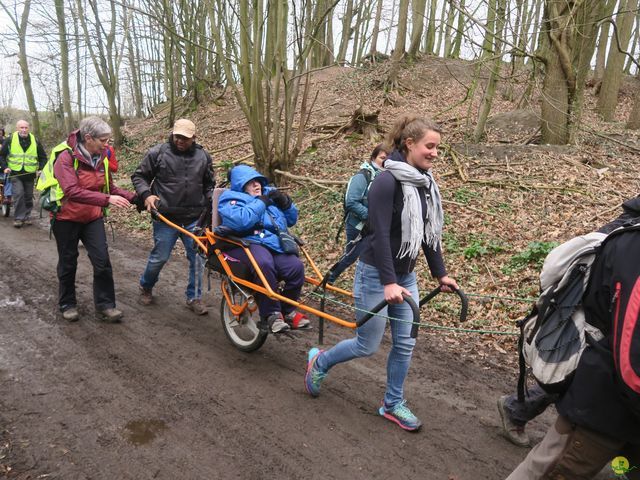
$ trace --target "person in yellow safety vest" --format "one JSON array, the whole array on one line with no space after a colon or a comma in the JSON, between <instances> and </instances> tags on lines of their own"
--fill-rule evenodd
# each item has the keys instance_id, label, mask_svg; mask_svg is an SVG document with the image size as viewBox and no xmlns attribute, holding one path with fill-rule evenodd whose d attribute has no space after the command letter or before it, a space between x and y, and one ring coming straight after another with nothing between
<instances>
[{"instance_id":1,"label":"person in yellow safety vest","mask_svg":"<svg viewBox=\"0 0 640 480\"><path fill-rule=\"evenodd\" d=\"M36 172L42 169L48 158L42 145L30 131L30 124L24 120L19 120L16 124L16 132L6 137L0 148L0 170L9 175L12 186L12 194L14 209L14 227L20 228L24 225L31 225L30 217L33 206L33 192Z\"/></svg>"}]
</instances>

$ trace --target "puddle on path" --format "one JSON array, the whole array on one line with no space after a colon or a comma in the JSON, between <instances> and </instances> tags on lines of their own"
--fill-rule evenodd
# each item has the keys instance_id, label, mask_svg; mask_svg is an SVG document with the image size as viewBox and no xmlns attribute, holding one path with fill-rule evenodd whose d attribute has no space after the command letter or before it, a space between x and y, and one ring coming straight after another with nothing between
<instances>
[{"instance_id":1,"label":"puddle on path","mask_svg":"<svg viewBox=\"0 0 640 480\"><path fill-rule=\"evenodd\" d=\"M160 420L137 420L128 422L125 426L125 437L130 444L137 445L145 445L151 443L156 437L160 433L167 429L165 422Z\"/></svg>"}]
</instances>

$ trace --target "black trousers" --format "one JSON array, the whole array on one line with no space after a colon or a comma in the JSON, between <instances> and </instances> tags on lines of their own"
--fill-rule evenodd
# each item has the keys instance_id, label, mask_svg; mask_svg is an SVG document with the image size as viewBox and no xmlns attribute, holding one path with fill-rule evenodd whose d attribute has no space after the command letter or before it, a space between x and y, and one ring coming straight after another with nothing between
<instances>
[{"instance_id":1,"label":"black trousers","mask_svg":"<svg viewBox=\"0 0 640 480\"><path fill-rule=\"evenodd\" d=\"M57 268L57 274L59 282L59 306L61 311L77 306L75 282L78 254L78 246L80 239L83 243L93 267L93 291L94 303L97 310L102 310L115 307L115 293L112 269L108 252L104 222L102 218L86 224L69 221L53 221L52 230L56 240L59 258Z\"/></svg>"}]
</instances>

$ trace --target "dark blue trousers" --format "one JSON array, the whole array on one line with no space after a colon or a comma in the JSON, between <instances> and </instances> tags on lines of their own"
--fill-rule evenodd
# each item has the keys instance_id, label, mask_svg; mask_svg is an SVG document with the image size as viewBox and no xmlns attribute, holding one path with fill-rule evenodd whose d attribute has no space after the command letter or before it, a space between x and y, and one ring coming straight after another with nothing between
<instances>
[{"instance_id":1,"label":"dark blue trousers","mask_svg":"<svg viewBox=\"0 0 640 480\"><path fill-rule=\"evenodd\" d=\"M296 255L276 253L258 244L250 244L251 253L258 264L267 282L274 291L278 292L279 281L285 282L280 293L285 297L298 301L304 282L304 265ZM265 318L274 313L279 312L285 315L293 311L295 306L273 299L265 295L256 293L256 299L261 317ZM243 248L235 248L224 252L231 256L248 265L252 265ZM252 267L253 275L253 283L262 284Z\"/></svg>"},{"instance_id":2,"label":"dark blue trousers","mask_svg":"<svg viewBox=\"0 0 640 480\"><path fill-rule=\"evenodd\" d=\"M346 223L345 228L347 243L342 257L331 273L328 280L329 283L334 283L341 274L358 259L364 246L364 241L360 241L354 245L350 243L357 238L361 231L348 223Z\"/></svg>"}]
</instances>

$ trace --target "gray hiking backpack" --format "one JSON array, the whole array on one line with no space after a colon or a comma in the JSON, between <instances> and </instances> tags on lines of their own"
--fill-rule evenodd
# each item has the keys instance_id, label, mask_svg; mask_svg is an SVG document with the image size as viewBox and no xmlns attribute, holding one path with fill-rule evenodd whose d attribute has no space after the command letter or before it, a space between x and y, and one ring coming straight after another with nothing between
<instances>
[{"instance_id":1,"label":"gray hiking backpack","mask_svg":"<svg viewBox=\"0 0 640 480\"><path fill-rule=\"evenodd\" d=\"M582 298L588 284L591 267L602 244L608 236L604 233L595 232L576 237L560 245L551 251L545 260L540 276L541 293L531 313L519 323L521 330L519 342L520 364L520 378L518 384L518 394L520 399L524 398L525 379L527 366L541 387L550 393L559 393L564 391L570 382L583 352L587 345L602 339L603 335L600 330L586 322L585 315L582 305Z\"/></svg>"}]
</instances>

